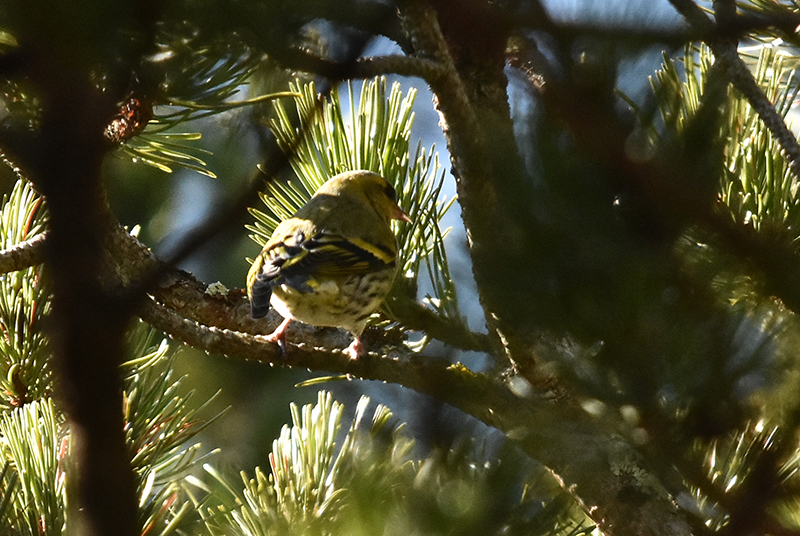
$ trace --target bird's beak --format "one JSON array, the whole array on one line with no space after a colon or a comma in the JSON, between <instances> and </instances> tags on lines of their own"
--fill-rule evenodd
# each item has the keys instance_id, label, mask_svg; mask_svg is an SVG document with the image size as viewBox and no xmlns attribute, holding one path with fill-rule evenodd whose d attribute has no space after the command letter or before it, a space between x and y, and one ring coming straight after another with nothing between
<instances>
[{"instance_id":1,"label":"bird's beak","mask_svg":"<svg viewBox=\"0 0 800 536\"><path fill-rule=\"evenodd\" d=\"M409 223L413 223L413 221L399 206L395 205L392 212L392 219L404 221Z\"/></svg>"}]
</instances>

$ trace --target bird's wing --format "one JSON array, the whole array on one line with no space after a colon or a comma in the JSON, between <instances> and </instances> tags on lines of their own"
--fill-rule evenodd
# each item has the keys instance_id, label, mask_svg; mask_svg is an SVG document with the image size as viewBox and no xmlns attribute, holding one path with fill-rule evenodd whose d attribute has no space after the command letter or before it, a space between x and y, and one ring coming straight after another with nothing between
<instances>
[{"instance_id":1,"label":"bird's wing","mask_svg":"<svg viewBox=\"0 0 800 536\"><path fill-rule=\"evenodd\" d=\"M394 266L396 258L396 251L388 246L377 244L360 238L346 237L336 233L326 231L322 231L309 238L299 245L306 251L304 255L296 257L284 270L296 267L301 270L307 269L312 272L324 276L333 276L368 273Z\"/></svg>"},{"instance_id":2,"label":"bird's wing","mask_svg":"<svg viewBox=\"0 0 800 536\"><path fill-rule=\"evenodd\" d=\"M308 283L315 278L332 278L369 273L394 266L396 253L393 249L358 238L348 238L336 233L322 230L308 236L302 232L272 245L265 253L265 259L262 273L273 285L285 283L302 291L314 290Z\"/></svg>"},{"instance_id":3,"label":"bird's wing","mask_svg":"<svg viewBox=\"0 0 800 536\"><path fill-rule=\"evenodd\" d=\"M248 284L252 317L257 318L265 316L268 311L272 290L276 286L285 284L302 292L313 292L318 279L344 277L350 275L365 274L393 267L396 261L396 251L391 247L381 245L357 238L348 238L330 231L316 231L307 236L302 230L292 235L284 235L282 239L272 239L255 261L248 276Z\"/></svg>"}]
</instances>

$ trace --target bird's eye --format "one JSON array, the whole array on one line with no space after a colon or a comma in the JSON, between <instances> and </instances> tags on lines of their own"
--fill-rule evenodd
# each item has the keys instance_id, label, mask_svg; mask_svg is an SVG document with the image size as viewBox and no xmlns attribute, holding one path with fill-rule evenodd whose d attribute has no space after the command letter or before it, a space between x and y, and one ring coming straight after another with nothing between
<instances>
[{"instance_id":1,"label":"bird's eye","mask_svg":"<svg viewBox=\"0 0 800 536\"><path fill-rule=\"evenodd\" d=\"M387 184L387 185L384 190L385 195L393 202L397 202L397 195L395 190L392 186Z\"/></svg>"}]
</instances>

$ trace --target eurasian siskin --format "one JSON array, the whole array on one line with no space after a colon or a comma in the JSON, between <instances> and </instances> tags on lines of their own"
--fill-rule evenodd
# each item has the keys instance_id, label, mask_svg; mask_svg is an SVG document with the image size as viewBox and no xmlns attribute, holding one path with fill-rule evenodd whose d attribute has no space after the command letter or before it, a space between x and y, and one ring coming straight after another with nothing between
<instances>
[{"instance_id":1,"label":"eurasian siskin","mask_svg":"<svg viewBox=\"0 0 800 536\"><path fill-rule=\"evenodd\" d=\"M360 337L371 314L378 309L392 286L396 271L397 244L389 222L393 219L411 222L407 214L397 205L395 189L380 175L367 171L349 171L329 179L302 208L278 226L250 268L247 281L252 317L257 318L265 316L271 304L285 319L267 339L283 344L287 325L294 319L311 325L345 328L353 334L355 340L344 352L354 359L363 354L364 350Z\"/></svg>"}]
</instances>

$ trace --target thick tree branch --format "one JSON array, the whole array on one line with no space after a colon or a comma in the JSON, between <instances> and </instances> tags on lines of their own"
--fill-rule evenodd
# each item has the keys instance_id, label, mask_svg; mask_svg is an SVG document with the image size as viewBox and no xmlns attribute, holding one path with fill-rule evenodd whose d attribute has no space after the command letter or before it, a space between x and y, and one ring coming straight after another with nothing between
<instances>
[{"instance_id":1,"label":"thick tree branch","mask_svg":"<svg viewBox=\"0 0 800 536\"><path fill-rule=\"evenodd\" d=\"M19 40L18 73L27 80L41 110L36 130L20 129L21 137L7 136L8 147L30 173L35 188L47 199L50 229L45 239L28 249L26 260L13 252L8 256L16 262L40 262L38 247L43 248L48 278L53 294L47 334L52 345L57 397L68 418L70 429L71 486L78 493L70 496L70 527L74 532L93 536L136 536L141 533L135 480L131 467L131 456L125 441L122 407L122 382L118 368L123 356L123 339L130 317L118 307L116 299L101 287L103 230L106 226L105 197L99 171L109 147L102 134L131 75L130 67L150 52L157 11L155 3L147 1L133 5L81 3L79 24L63 24L66 19L75 17L75 6L54 4L44 7L31 4L12 10L11 29ZM104 58L115 58L103 73L104 91L99 90L96 77Z\"/></svg>"},{"instance_id":2,"label":"thick tree branch","mask_svg":"<svg viewBox=\"0 0 800 536\"><path fill-rule=\"evenodd\" d=\"M535 332L538 318L536 306L538 293L548 291L531 280L531 271L522 268L535 265L537 255L554 245L546 243L547 232L539 232L537 219L531 212L534 205L532 191L517 150L506 95L507 83L503 71L507 34L493 17L490 4L479 4L486 9L465 10L462 4L442 0L423 2L413 1L404 2L401 11L417 57L432 58L448 73L432 85L451 155L464 222L469 236L474 275L490 327L498 332L518 370L529 376L531 383L537 385L535 369L530 369L531 334ZM590 514L608 534L658 534L672 526L676 535L692 533L688 522L665 494L659 499L650 495L634 507L625 505L624 488L607 482L602 498L572 479L576 474L561 474L562 464L549 453L538 451L533 456L552 469L569 485L575 483L577 496L588 504ZM593 455L572 452L572 464L592 464ZM548 436L553 442L550 448L566 448L557 438ZM473 41L464 35L481 37Z\"/></svg>"},{"instance_id":3,"label":"thick tree branch","mask_svg":"<svg viewBox=\"0 0 800 536\"><path fill-rule=\"evenodd\" d=\"M45 97L39 143L40 157L33 167L36 188L47 198L51 230L44 244L49 276L53 291L50 338L53 348L59 398L69 419L76 471L74 476L78 492L75 503L82 509L75 511L80 532L91 536L136 536L139 532L135 482L130 466L130 456L123 433L122 390L118 367L123 354L122 342L128 320L99 285L101 252L102 206L100 166L107 147L101 134L113 107L108 95L100 95L86 80L80 79L79 64L62 45L71 39L62 35L62 40L50 35L38 42L31 68L32 78ZM59 49L67 58L51 53Z\"/></svg>"},{"instance_id":4,"label":"thick tree branch","mask_svg":"<svg viewBox=\"0 0 800 536\"><path fill-rule=\"evenodd\" d=\"M531 252L528 243L530 189L524 178L523 167L516 148L505 89L506 81L502 70L505 39L497 36L490 19L476 21L471 19L464 26L470 36L479 35L480 40L460 42L451 48L433 8L428 3L412 0L403 4L401 14L416 56L434 61L443 68L442 75L430 82L450 153L462 215L467 231L474 276L490 330L503 344L513 362L515 354L526 354L524 339L532 331L522 323L531 300L526 272L518 268L527 264L523 257ZM523 359L516 359L518 370L524 370ZM459 71L463 63L464 73ZM463 21L452 21L456 25Z\"/></svg>"}]
</instances>

